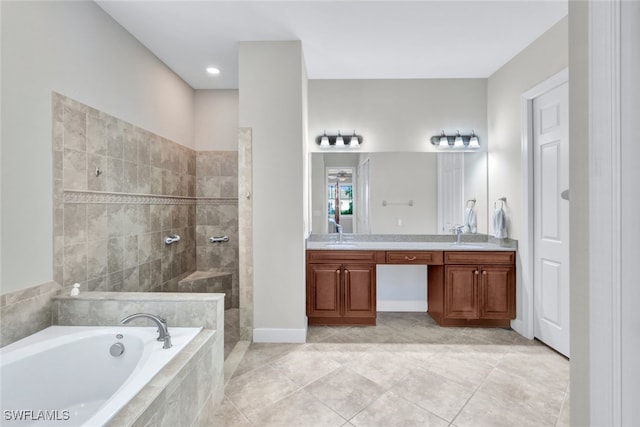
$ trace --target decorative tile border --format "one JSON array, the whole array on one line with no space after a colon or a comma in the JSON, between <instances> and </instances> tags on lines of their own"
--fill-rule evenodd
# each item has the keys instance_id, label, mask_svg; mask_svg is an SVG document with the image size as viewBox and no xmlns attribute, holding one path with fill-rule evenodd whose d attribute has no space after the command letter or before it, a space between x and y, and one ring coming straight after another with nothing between
<instances>
[{"instance_id":1,"label":"decorative tile border","mask_svg":"<svg viewBox=\"0 0 640 427\"><path fill-rule=\"evenodd\" d=\"M196 204L199 205L238 205L238 198L196 198Z\"/></svg>"},{"instance_id":2,"label":"decorative tile border","mask_svg":"<svg viewBox=\"0 0 640 427\"><path fill-rule=\"evenodd\" d=\"M206 198L184 197L142 194L120 193L64 190L64 203L108 204L125 204L144 205L148 204L161 205L227 205L237 205L237 199L227 198Z\"/></svg>"}]
</instances>

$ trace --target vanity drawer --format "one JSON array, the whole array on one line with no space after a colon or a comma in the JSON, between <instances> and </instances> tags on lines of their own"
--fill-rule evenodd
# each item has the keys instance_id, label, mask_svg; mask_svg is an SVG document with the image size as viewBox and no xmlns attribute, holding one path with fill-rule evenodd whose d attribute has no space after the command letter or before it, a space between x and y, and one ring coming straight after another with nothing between
<instances>
[{"instance_id":1,"label":"vanity drawer","mask_svg":"<svg viewBox=\"0 0 640 427\"><path fill-rule=\"evenodd\" d=\"M307 250L307 263L314 263L337 262L362 263L372 263L376 264L380 263L384 263L384 251L368 251L346 250Z\"/></svg>"},{"instance_id":2,"label":"vanity drawer","mask_svg":"<svg viewBox=\"0 0 640 427\"><path fill-rule=\"evenodd\" d=\"M515 261L515 252L511 251L449 251L444 253L444 264L507 264L512 265Z\"/></svg>"},{"instance_id":3,"label":"vanity drawer","mask_svg":"<svg viewBox=\"0 0 640 427\"><path fill-rule=\"evenodd\" d=\"M386 251L386 264L411 264L434 265L443 265L443 251Z\"/></svg>"}]
</instances>

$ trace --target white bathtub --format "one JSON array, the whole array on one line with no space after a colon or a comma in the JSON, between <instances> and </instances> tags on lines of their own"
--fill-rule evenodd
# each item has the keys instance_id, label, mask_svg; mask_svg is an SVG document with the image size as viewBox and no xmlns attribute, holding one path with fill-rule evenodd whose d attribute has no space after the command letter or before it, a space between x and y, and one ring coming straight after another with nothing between
<instances>
[{"instance_id":1,"label":"white bathtub","mask_svg":"<svg viewBox=\"0 0 640 427\"><path fill-rule=\"evenodd\" d=\"M2 411L0 426L100 426L105 424L134 396L183 348L197 335L201 328L169 328L174 346L169 349L162 349L163 343L156 340L158 335L156 327L89 327L53 326L0 349L0 402ZM124 344L125 352L117 358L110 355L110 347L118 342Z\"/></svg>"}]
</instances>

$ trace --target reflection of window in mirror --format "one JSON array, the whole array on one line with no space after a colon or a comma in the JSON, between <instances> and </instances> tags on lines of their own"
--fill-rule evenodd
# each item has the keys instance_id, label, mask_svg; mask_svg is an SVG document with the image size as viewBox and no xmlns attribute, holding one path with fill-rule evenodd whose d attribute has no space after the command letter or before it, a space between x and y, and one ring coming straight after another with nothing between
<instances>
[{"instance_id":1,"label":"reflection of window in mirror","mask_svg":"<svg viewBox=\"0 0 640 427\"><path fill-rule=\"evenodd\" d=\"M353 221L355 208L354 203L354 172L352 168L333 168L327 168L327 180L326 184L327 192L327 218L329 225L328 232L336 232L336 224L340 224L343 228L344 233L354 233L354 225Z\"/></svg>"}]
</instances>

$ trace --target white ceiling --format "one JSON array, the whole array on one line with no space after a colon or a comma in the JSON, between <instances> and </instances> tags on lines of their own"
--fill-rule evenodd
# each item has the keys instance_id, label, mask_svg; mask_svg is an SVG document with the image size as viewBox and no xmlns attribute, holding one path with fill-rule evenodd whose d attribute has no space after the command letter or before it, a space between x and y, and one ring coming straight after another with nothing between
<instances>
[{"instance_id":1,"label":"white ceiling","mask_svg":"<svg viewBox=\"0 0 640 427\"><path fill-rule=\"evenodd\" d=\"M98 5L195 89L226 89L238 87L238 41L301 40L309 79L485 78L489 76L568 13L567 0L437 1L206 1L122 1L96 0ZM205 72L207 66L217 66L222 72L213 77Z\"/></svg>"}]
</instances>

